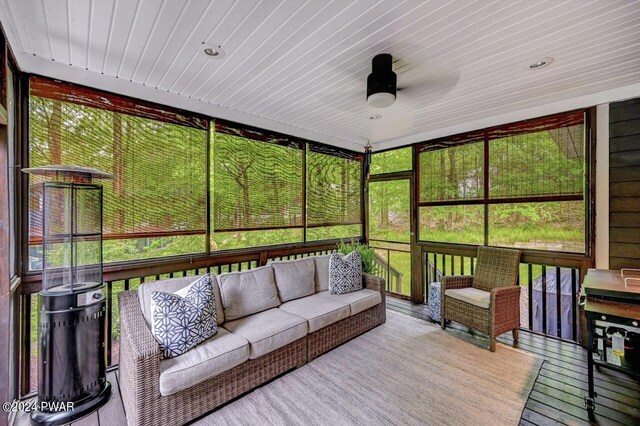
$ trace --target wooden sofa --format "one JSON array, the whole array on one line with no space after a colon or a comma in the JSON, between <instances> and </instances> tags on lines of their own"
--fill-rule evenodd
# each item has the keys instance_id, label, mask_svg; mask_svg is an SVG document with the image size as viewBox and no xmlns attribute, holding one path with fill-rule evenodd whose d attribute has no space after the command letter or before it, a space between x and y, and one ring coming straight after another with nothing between
<instances>
[{"instance_id":1,"label":"wooden sofa","mask_svg":"<svg viewBox=\"0 0 640 426\"><path fill-rule=\"evenodd\" d=\"M328 256L317 256L289 262L314 262L316 267L313 294L291 299L292 286L277 285L278 274L273 272L279 306L238 318L243 312L231 301L238 288L238 274L252 274L252 271L215 276L214 283L225 282L216 288L217 296L219 332L213 337L185 354L169 360L161 359L159 347L149 328L144 295L154 290L175 291L194 281L196 277L186 277L146 283L138 290L123 292L119 296L121 334L119 379L122 398L129 425L170 425L183 424L206 414L217 407L290 370L303 365L333 348L385 322L385 281L379 277L363 274L363 290L349 295L329 295L326 289L328 285ZM254 336L253 324L273 322L282 316L293 325L279 342ZM207 347L223 342L237 343L247 339L246 349L237 344L226 360L227 364L240 356L246 357L241 363L217 374L215 365L225 358L214 348L207 353ZM252 270L265 276L274 266L270 265ZM291 342L286 339L292 335L291 329L301 334L303 327L306 332ZM184 370L175 375L180 363L188 363ZM276 269L287 268L292 265L275 265ZM202 353L188 354L197 349ZM186 380L194 381L191 386ZM274 331L266 331L270 336Z\"/></svg>"}]
</instances>

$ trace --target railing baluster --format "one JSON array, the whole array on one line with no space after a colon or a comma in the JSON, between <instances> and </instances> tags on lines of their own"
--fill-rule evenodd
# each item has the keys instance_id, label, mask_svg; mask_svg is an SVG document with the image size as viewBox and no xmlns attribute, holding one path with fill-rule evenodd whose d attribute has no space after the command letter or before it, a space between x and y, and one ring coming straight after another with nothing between
<instances>
[{"instance_id":1,"label":"railing baluster","mask_svg":"<svg viewBox=\"0 0 640 426\"><path fill-rule=\"evenodd\" d=\"M434 253L433 272L433 281L438 281L439 279L437 273L437 263L438 265L437 258L438 254L436 253Z\"/></svg>"},{"instance_id":2,"label":"railing baluster","mask_svg":"<svg viewBox=\"0 0 640 426\"><path fill-rule=\"evenodd\" d=\"M21 394L25 395L31 392L31 360L32 356L31 351L31 340L32 326L31 322L32 316L32 300L34 296L31 294L26 294L21 296L22 313L21 323L22 321L22 351L21 362L22 366L21 373ZM38 329L39 331L39 324L37 324Z\"/></svg>"},{"instance_id":3,"label":"railing baluster","mask_svg":"<svg viewBox=\"0 0 640 426\"><path fill-rule=\"evenodd\" d=\"M533 264L527 264L528 270L528 290L527 288L528 294L528 312L529 330L533 330Z\"/></svg>"},{"instance_id":4,"label":"railing baluster","mask_svg":"<svg viewBox=\"0 0 640 426\"><path fill-rule=\"evenodd\" d=\"M474 275L475 262L475 258L472 257L471 260L470 268L471 272L471 275Z\"/></svg>"},{"instance_id":5,"label":"railing baluster","mask_svg":"<svg viewBox=\"0 0 640 426\"><path fill-rule=\"evenodd\" d=\"M107 301L106 305L107 313L106 311L107 317L107 366L111 366L112 356L112 352L113 320L113 311L112 288L112 282L108 281L106 284L107 288Z\"/></svg>"},{"instance_id":6,"label":"railing baluster","mask_svg":"<svg viewBox=\"0 0 640 426\"><path fill-rule=\"evenodd\" d=\"M561 309L561 295L562 291L561 286L562 282L561 281L561 268L556 266L556 306L557 336L562 338L562 323L561 318L562 320Z\"/></svg>"},{"instance_id":7,"label":"railing baluster","mask_svg":"<svg viewBox=\"0 0 640 426\"><path fill-rule=\"evenodd\" d=\"M542 332L547 334L547 289L546 265L542 265Z\"/></svg>"},{"instance_id":8,"label":"railing baluster","mask_svg":"<svg viewBox=\"0 0 640 426\"><path fill-rule=\"evenodd\" d=\"M455 256L452 255L451 258L451 275L455 275Z\"/></svg>"},{"instance_id":9,"label":"railing baluster","mask_svg":"<svg viewBox=\"0 0 640 426\"><path fill-rule=\"evenodd\" d=\"M572 298L571 310L572 332L572 340L577 341L577 328L579 320L578 317L578 311L577 306L579 302L579 297L577 293L577 269L571 269Z\"/></svg>"},{"instance_id":10,"label":"railing baluster","mask_svg":"<svg viewBox=\"0 0 640 426\"><path fill-rule=\"evenodd\" d=\"M125 291L129 291L130 289L130 281L129 279L125 279L124 282L124 289ZM172 273L171 276L172 278Z\"/></svg>"},{"instance_id":11,"label":"railing baluster","mask_svg":"<svg viewBox=\"0 0 640 426\"><path fill-rule=\"evenodd\" d=\"M442 275L443 277L446 276L446 254L443 254L442 257L442 263L443 261L442 270Z\"/></svg>"}]
</instances>

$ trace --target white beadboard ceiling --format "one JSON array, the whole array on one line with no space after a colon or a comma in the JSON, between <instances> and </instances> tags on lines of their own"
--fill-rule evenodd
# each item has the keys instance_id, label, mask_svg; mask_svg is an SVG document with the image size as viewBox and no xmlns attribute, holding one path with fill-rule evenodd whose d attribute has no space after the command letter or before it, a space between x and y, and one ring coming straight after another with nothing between
<instances>
[{"instance_id":1,"label":"white beadboard ceiling","mask_svg":"<svg viewBox=\"0 0 640 426\"><path fill-rule=\"evenodd\" d=\"M0 20L22 70L291 134L339 146L361 149L367 140L380 149L487 126L640 95L640 2L627 0L523 1L365 0L357 1L283 0L0 0ZM378 53L392 53L401 89L394 106L379 110L368 107L365 101L366 78L369 73L371 58ZM221 45L227 55L221 60L210 60L199 52L202 42ZM551 66L531 72L528 65L547 55L556 59ZM382 119L370 120L371 114L382 114Z\"/></svg>"}]
</instances>

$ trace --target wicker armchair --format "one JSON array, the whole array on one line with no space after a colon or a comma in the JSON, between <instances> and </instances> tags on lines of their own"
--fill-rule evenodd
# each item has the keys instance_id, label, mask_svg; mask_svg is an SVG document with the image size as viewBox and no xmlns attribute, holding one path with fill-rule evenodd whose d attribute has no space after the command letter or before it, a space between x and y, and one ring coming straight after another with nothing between
<instances>
[{"instance_id":1,"label":"wicker armchair","mask_svg":"<svg viewBox=\"0 0 640 426\"><path fill-rule=\"evenodd\" d=\"M474 276L453 276L443 277L441 291L441 327L445 329L447 320L455 321L469 328L488 335L490 339L490 351L495 352L496 337L510 330L513 334L514 346L517 346L520 317L520 288L517 281L519 272L520 252L516 250L501 249L490 247L479 247Z\"/></svg>"}]
</instances>

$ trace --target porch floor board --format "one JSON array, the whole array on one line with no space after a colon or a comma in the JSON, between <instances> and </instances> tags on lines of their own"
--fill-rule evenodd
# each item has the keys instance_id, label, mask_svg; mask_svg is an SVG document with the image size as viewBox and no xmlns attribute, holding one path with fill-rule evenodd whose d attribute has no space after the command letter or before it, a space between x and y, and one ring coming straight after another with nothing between
<instances>
[{"instance_id":1,"label":"porch floor board","mask_svg":"<svg viewBox=\"0 0 640 426\"><path fill-rule=\"evenodd\" d=\"M595 374L595 387L598 394L595 420L590 421L582 400L587 390L586 350L578 345L571 343L525 331L520 331L519 348L541 357L545 360L523 411L520 424L528 426L537 425L542 426L563 424L568 425L640 425L640 382L619 373L603 370ZM117 369L108 373L108 378L112 385L112 396L109 402L95 413L73 423L74 426L89 425L127 425L119 389ZM387 305L388 309L428 321L427 305L414 304L408 301L387 296ZM29 425L28 415L24 412L15 419L15 425ZM506 334L499 338L500 342L508 345L512 344L511 334Z\"/></svg>"},{"instance_id":2,"label":"porch floor board","mask_svg":"<svg viewBox=\"0 0 640 426\"><path fill-rule=\"evenodd\" d=\"M570 425L640 425L640 382L620 373L605 369L595 372L596 407L595 420L590 421L584 405L584 396L587 392L587 351L579 345L572 343L526 331L520 331L518 348L541 357L545 359L521 417L521 425L538 425L542 426L563 424ZM392 310L426 320L429 318L427 306L387 296L387 308ZM509 345L513 344L512 335L508 333L498 338L499 342Z\"/></svg>"}]
</instances>

